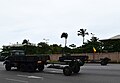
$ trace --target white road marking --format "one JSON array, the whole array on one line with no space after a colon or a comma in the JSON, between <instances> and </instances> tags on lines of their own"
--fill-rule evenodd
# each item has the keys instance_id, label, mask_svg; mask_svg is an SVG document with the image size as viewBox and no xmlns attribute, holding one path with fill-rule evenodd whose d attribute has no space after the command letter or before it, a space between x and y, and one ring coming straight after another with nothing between
<instances>
[{"instance_id":1,"label":"white road marking","mask_svg":"<svg viewBox=\"0 0 120 83\"><path fill-rule=\"evenodd\" d=\"M18 80L16 79L12 79L6 78L6 80L17 82L24 83L28 83L28 81Z\"/></svg>"},{"instance_id":2,"label":"white road marking","mask_svg":"<svg viewBox=\"0 0 120 83\"><path fill-rule=\"evenodd\" d=\"M16 75L22 77L26 77L27 78L29 76L25 75Z\"/></svg>"},{"instance_id":3,"label":"white road marking","mask_svg":"<svg viewBox=\"0 0 120 83\"><path fill-rule=\"evenodd\" d=\"M28 78L34 78L39 79L43 79L43 77L33 76L28 76Z\"/></svg>"},{"instance_id":4,"label":"white road marking","mask_svg":"<svg viewBox=\"0 0 120 83\"><path fill-rule=\"evenodd\" d=\"M16 76L23 77L36 79L42 79L43 81L43 77L33 76L22 75L18 75Z\"/></svg>"}]
</instances>

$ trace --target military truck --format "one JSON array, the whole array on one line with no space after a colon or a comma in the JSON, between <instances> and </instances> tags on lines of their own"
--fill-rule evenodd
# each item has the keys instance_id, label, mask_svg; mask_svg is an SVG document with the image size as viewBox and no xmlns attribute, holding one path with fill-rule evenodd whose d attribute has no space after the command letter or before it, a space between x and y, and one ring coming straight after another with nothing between
<instances>
[{"instance_id":1,"label":"military truck","mask_svg":"<svg viewBox=\"0 0 120 83\"><path fill-rule=\"evenodd\" d=\"M37 68L40 72L41 71L44 69L44 64L48 61L46 60L50 60L50 57L47 55L35 55L33 56L29 55L25 55L24 51L22 50L11 50L10 53L10 55L6 57L5 62L4 60L5 68L7 71L10 71L12 67L17 67L17 70L23 71L27 71L31 72L36 70Z\"/></svg>"},{"instance_id":2,"label":"military truck","mask_svg":"<svg viewBox=\"0 0 120 83\"><path fill-rule=\"evenodd\" d=\"M17 70L25 72L25 71L29 72L33 72L37 70L39 71L43 71L44 67L44 65L51 64L47 67L50 68L63 69L63 71L64 75L69 76L73 73L78 73L80 70L80 66L83 66L85 61L88 59L88 56L64 56L60 57L58 61L56 62L51 62L50 59L50 55L25 55L24 51L22 50L11 50L10 53L11 54L7 57L6 58L4 62L5 68L8 71L10 71L12 67L16 67L17 69ZM55 64L59 64L59 66L57 65Z\"/></svg>"}]
</instances>

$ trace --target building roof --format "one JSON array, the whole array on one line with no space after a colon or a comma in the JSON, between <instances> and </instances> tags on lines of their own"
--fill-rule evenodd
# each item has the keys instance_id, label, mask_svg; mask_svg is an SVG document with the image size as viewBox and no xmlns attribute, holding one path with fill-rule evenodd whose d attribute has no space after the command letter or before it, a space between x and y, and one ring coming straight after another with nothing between
<instances>
[{"instance_id":1,"label":"building roof","mask_svg":"<svg viewBox=\"0 0 120 83\"><path fill-rule=\"evenodd\" d=\"M120 39L120 35L116 35L116 36L109 38L110 39Z\"/></svg>"},{"instance_id":2,"label":"building roof","mask_svg":"<svg viewBox=\"0 0 120 83\"><path fill-rule=\"evenodd\" d=\"M112 40L120 40L120 35L115 35L117 36L114 36L108 39L103 39L99 41L101 41Z\"/></svg>"}]
</instances>

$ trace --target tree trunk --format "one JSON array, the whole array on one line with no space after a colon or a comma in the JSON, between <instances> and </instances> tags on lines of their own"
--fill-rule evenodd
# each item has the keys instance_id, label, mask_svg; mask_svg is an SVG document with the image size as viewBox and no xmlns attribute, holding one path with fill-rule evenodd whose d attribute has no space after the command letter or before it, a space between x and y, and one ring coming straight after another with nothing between
<instances>
[{"instance_id":1,"label":"tree trunk","mask_svg":"<svg viewBox=\"0 0 120 83\"><path fill-rule=\"evenodd\" d=\"M84 36L83 38L83 45L84 43Z\"/></svg>"}]
</instances>

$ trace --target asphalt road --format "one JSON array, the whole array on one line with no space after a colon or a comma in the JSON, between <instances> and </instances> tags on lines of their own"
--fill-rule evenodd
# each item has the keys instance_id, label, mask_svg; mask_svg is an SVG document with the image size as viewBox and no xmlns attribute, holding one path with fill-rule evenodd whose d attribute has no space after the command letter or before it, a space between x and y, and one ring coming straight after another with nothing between
<instances>
[{"instance_id":1,"label":"asphalt road","mask_svg":"<svg viewBox=\"0 0 120 83\"><path fill-rule=\"evenodd\" d=\"M79 74L74 74L71 76L64 76L62 72L62 70L55 69L45 68L43 72L36 72L32 73L22 72L16 71L16 69L11 70L13 71L7 71L5 70L3 64L2 66L2 62L0 62L0 83L120 83L120 64L109 64L106 66L102 66L99 64L85 64L85 65L81 67L81 72L80 70Z\"/></svg>"}]
</instances>

